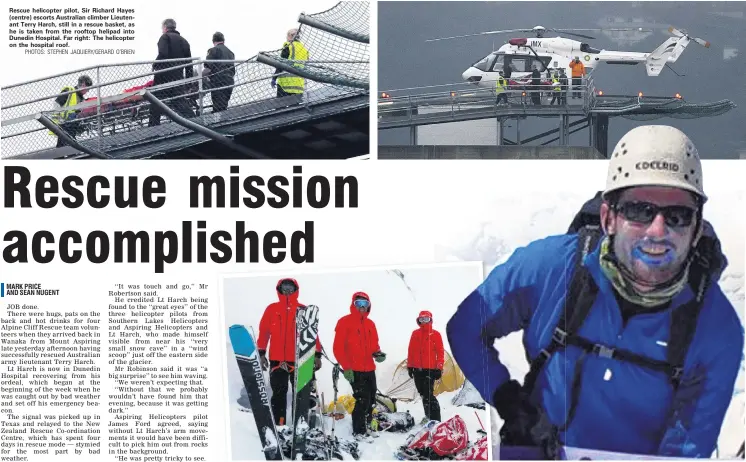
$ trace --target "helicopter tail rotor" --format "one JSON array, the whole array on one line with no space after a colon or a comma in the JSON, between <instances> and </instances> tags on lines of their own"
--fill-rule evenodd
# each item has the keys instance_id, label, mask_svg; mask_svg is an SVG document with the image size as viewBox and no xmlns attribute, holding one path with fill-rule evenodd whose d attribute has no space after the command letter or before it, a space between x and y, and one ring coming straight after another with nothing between
<instances>
[{"instance_id":1,"label":"helicopter tail rotor","mask_svg":"<svg viewBox=\"0 0 746 462\"><path fill-rule=\"evenodd\" d=\"M690 36L684 31L678 29L672 26L668 28L668 32L678 37L686 37L690 40L695 42L701 45L706 48L710 48L710 42L704 40L700 38Z\"/></svg>"},{"instance_id":2,"label":"helicopter tail rotor","mask_svg":"<svg viewBox=\"0 0 746 462\"><path fill-rule=\"evenodd\" d=\"M700 38L689 36L686 32L670 26L669 32L675 36L668 39L646 57L646 71L649 76L657 76L667 64L676 61L690 42L695 42L706 48L710 48L710 43Z\"/></svg>"}]
</instances>

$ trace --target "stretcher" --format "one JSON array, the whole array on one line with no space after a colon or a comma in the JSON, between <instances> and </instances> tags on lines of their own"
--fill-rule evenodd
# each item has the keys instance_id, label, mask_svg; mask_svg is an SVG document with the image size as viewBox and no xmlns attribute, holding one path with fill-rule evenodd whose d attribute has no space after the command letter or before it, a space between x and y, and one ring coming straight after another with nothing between
<instances>
[{"instance_id":1,"label":"stretcher","mask_svg":"<svg viewBox=\"0 0 746 462\"><path fill-rule=\"evenodd\" d=\"M151 80L144 84L125 89L122 94L132 93L132 96L107 102L101 104L99 117L99 106L95 105L81 109L77 114L75 118L79 125L80 132L99 133L99 119L101 124L100 131L104 136L134 129L147 125L149 112L149 104L144 104L145 100L142 95L135 93L153 86L155 82ZM85 98L85 102L95 102L97 97Z\"/></svg>"}]
</instances>

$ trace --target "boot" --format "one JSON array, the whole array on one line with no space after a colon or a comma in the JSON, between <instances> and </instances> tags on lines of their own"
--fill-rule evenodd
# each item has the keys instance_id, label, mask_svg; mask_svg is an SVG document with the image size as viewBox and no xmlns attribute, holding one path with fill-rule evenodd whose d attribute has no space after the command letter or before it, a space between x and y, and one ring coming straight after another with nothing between
<instances>
[{"instance_id":1,"label":"boot","mask_svg":"<svg viewBox=\"0 0 746 462\"><path fill-rule=\"evenodd\" d=\"M359 442L373 443L373 438L366 433L367 434L354 434L354 439Z\"/></svg>"}]
</instances>

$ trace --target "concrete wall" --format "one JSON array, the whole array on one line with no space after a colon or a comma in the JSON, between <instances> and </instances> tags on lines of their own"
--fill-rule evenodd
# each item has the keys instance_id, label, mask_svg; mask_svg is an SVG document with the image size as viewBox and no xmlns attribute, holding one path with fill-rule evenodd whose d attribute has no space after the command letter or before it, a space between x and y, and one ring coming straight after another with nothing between
<instances>
[{"instance_id":1,"label":"concrete wall","mask_svg":"<svg viewBox=\"0 0 746 462\"><path fill-rule=\"evenodd\" d=\"M605 159L595 148L589 147L559 146L473 146L451 145L420 145L416 146L378 146L378 159Z\"/></svg>"}]
</instances>

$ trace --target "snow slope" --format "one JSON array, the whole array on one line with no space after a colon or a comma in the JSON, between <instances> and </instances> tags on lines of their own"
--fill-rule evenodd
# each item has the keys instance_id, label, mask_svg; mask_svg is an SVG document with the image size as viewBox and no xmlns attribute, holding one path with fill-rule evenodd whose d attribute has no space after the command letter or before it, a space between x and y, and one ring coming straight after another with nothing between
<instances>
[{"instance_id":1,"label":"snow slope","mask_svg":"<svg viewBox=\"0 0 746 462\"><path fill-rule=\"evenodd\" d=\"M555 234L565 233L576 212L584 202L593 196L594 190L590 189L585 193L569 192L559 192L550 195L544 192L516 193L496 192L499 198L483 198L485 206L479 208L479 217L492 217L487 219L474 217L472 221L464 220L458 230L453 231L448 241L436 247L436 260L446 260L483 261L486 275L497 265L507 260L516 248L523 246L536 239ZM735 189L739 185L732 185L732 189L711 183L713 187L708 190L709 200L705 207L704 217L712 223L730 263L720 280L720 286L735 308L743 326L744 322L744 220L744 191ZM744 366L742 361L741 370L737 380L733 399L723 424L718 444L720 456L734 455L743 440L746 421L744 414ZM521 333L517 332L499 340L495 344L513 377L522 380L528 370L521 341ZM491 426L493 430L493 442L500 441L496 433L502 422L492 408L491 417Z\"/></svg>"},{"instance_id":2,"label":"snow slope","mask_svg":"<svg viewBox=\"0 0 746 462\"><path fill-rule=\"evenodd\" d=\"M483 279L482 265L478 263L457 263L425 267L399 268L404 276L404 280L392 271L382 269L303 273L297 272L258 276L229 277L223 280L223 288L225 329L236 323L253 326L257 335L259 321L266 306L278 300L274 288L281 277L295 277L300 285L299 302L306 304L317 304L320 308L320 339L328 355L333 357L334 328L338 319L349 313L352 293L363 290L371 297L372 307L370 318L376 323L381 348L387 355L386 361L377 365L377 386L384 393L389 386L395 368L406 356L411 333L417 328L415 320L420 310L428 310L433 313L434 328L441 332L446 350L451 352L445 333L445 325L457 306ZM250 413L241 411L236 403L243 385L234 358L229 355L226 359L232 453L235 460L258 459L263 458L253 417ZM360 443L361 459L391 460L393 451L404 443L406 434L384 434L371 444ZM471 441L475 441L480 424L473 407L453 407L450 403L456 392L438 395L443 420L458 414L465 420ZM331 364L324 359L322 367L317 373L318 390L323 393L327 404L332 398ZM414 403L398 403L398 411L409 410L417 424L425 416L420 400ZM352 438L351 418L347 416L335 424L335 435L344 438ZM340 377L338 393L352 395L351 386ZM483 425L487 426L486 411L478 411ZM225 351L232 351L229 343Z\"/></svg>"}]
</instances>

